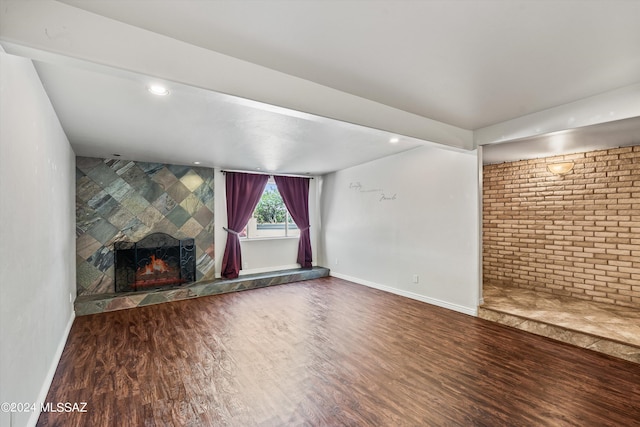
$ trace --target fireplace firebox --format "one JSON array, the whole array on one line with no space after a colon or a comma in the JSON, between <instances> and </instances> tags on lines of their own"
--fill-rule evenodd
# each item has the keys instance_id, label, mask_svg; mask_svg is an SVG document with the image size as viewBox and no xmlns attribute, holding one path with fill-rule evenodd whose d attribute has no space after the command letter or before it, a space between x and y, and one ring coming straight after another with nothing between
<instances>
[{"instance_id":1,"label":"fireplace firebox","mask_svg":"<svg viewBox=\"0 0 640 427\"><path fill-rule=\"evenodd\" d=\"M171 286L176 286L195 281L195 246L194 239L176 239L166 233L154 233L148 235L138 242L118 242L114 243L115 255L115 292L127 292Z\"/></svg>"}]
</instances>

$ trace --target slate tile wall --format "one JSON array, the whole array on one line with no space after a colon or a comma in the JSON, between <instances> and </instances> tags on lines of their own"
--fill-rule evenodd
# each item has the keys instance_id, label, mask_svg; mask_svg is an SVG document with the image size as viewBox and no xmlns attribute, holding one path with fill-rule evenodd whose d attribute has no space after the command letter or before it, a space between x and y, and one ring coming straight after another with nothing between
<instances>
[{"instance_id":1,"label":"slate tile wall","mask_svg":"<svg viewBox=\"0 0 640 427\"><path fill-rule=\"evenodd\" d=\"M110 159L76 157L76 237L77 287L78 295L88 295L114 292L114 263L113 248L116 241L136 241L153 232L164 232L178 239L194 238L196 243L197 268L197 281L214 279L214 169Z\"/></svg>"}]
</instances>

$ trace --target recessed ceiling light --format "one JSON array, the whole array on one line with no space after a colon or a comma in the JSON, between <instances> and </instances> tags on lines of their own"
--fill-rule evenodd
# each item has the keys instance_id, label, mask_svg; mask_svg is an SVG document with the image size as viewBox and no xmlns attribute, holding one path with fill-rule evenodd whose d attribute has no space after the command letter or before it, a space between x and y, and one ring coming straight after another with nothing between
<instances>
[{"instance_id":1,"label":"recessed ceiling light","mask_svg":"<svg viewBox=\"0 0 640 427\"><path fill-rule=\"evenodd\" d=\"M112 156L116 157L120 157L122 155L115 153L113 153Z\"/></svg>"},{"instance_id":2,"label":"recessed ceiling light","mask_svg":"<svg viewBox=\"0 0 640 427\"><path fill-rule=\"evenodd\" d=\"M198 161L194 161L193 164L198 165L200 165L202 163Z\"/></svg>"},{"instance_id":3,"label":"recessed ceiling light","mask_svg":"<svg viewBox=\"0 0 640 427\"><path fill-rule=\"evenodd\" d=\"M399 138L395 137L394 137L389 140L389 142L392 144L397 144L399 142Z\"/></svg>"},{"instance_id":4,"label":"recessed ceiling light","mask_svg":"<svg viewBox=\"0 0 640 427\"><path fill-rule=\"evenodd\" d=\"M147 86L147 89L149 92L155 95L161 96L165 96L169 94L169 90L165 87L161 85L155 84Z\"/></svg>"}]
</instances>

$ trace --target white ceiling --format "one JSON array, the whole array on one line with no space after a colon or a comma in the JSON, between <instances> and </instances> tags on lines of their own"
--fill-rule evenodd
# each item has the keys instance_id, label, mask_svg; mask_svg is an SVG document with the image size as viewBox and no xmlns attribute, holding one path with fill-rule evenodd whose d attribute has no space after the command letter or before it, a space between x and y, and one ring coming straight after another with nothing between
<instances>
[{"instance_id":1,"label":"white ceiling","mask_svg":"<svg viewBox=\"0 0 640 427\"><path fill-rule=\"evenodd\" d=\"M167 83L170 92L167 96L159 97L148 92L147 86L159 80L134 73L97 66L85 67L70 67L46 62L34 61L37 71L76 154L80 156L110 158L117 154L127 159L178 164L190 164L197 161L203 166L247 170L276 171L280 173L321 175L424 145L423 141L402 136L395 145L389 142L396 135L390 133L285 109L175 83Z\"/></svg>"},{"instance_id":2,"label":"white ceiling","mask_svg":"<svg viewBox=\"0 0 640 427\"><path fill-rule=\"evenodd\" d=\"M537 0L428 0L422 1L336 0L215 0L147 1L63 0L63 2L126 23L372 100L465 129L476 129L635 83L640 80L640 1L596 0L541 1Z\"/></svg>"},{"instance_id":3,"label":"white ceiling","mask_svg":"<svg viewBox=\"0 0 640 427\"><path fill-rule=\"evenodd\" d=\"M61 2L114 20L271 69L429 119L471 131L640 82L640 1L596 0L592 1L482 0L439 1L317 0L171 0L65 0ZM198 160L205 166L319 175L417 147L428 142L404 136L398 144L388 144L395 134L269 105L166 80L172 94L156 99L143 89L154 79L137 73L81 61L56 60L54 55L33 61L77 155L108 157L114 152L135 160L188 164ZM59 47L81 45L81 33L69 22L56 26L53 21L44 29L47 40ZM530 140L508 156L536 156L538 140ZM20 44L18 25L9 42ZM167 63L181 60L176 57L165 57ZM136 46L137 40L129 38L125 43ZM632 135L640 125L634 121ZM145 51L138 52L144 62Z\"/></svg>"}]
</instances>

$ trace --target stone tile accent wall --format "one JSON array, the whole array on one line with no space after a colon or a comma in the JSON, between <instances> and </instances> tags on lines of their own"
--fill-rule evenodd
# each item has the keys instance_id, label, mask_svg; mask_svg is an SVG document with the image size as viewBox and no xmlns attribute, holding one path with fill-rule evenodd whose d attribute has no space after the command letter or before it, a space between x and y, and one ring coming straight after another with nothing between
<instances>
[{"instance_id":1,"label":"stone tile accent wall","mask_svg":"<svg viewBox=\"0 0 640 427\"><path fill-rule=\"evenodd\" d=\"M606 303L640 308L640 146L621 148L485 166L483 172L483 281L488 284L503 284ZM576 163L573 171L563 176L556 176L547 171L547 164L571 159Z\"/></svg>"},{"instance_id":2,"label":"stone tile accent wall","mask_svg":"<svg viewBox=\"0 0 640 427\"><path fill-rule=\"evenodd\" d=\"M76 237L77 285L78 295L88 295L114 292L114 261L113 248L116 241L137 241L152 232L164 232L178 239L194 238L196 243L197 281L214 279L214 169L121 160L76 157Z\"/></svg>"}]
</instances>

